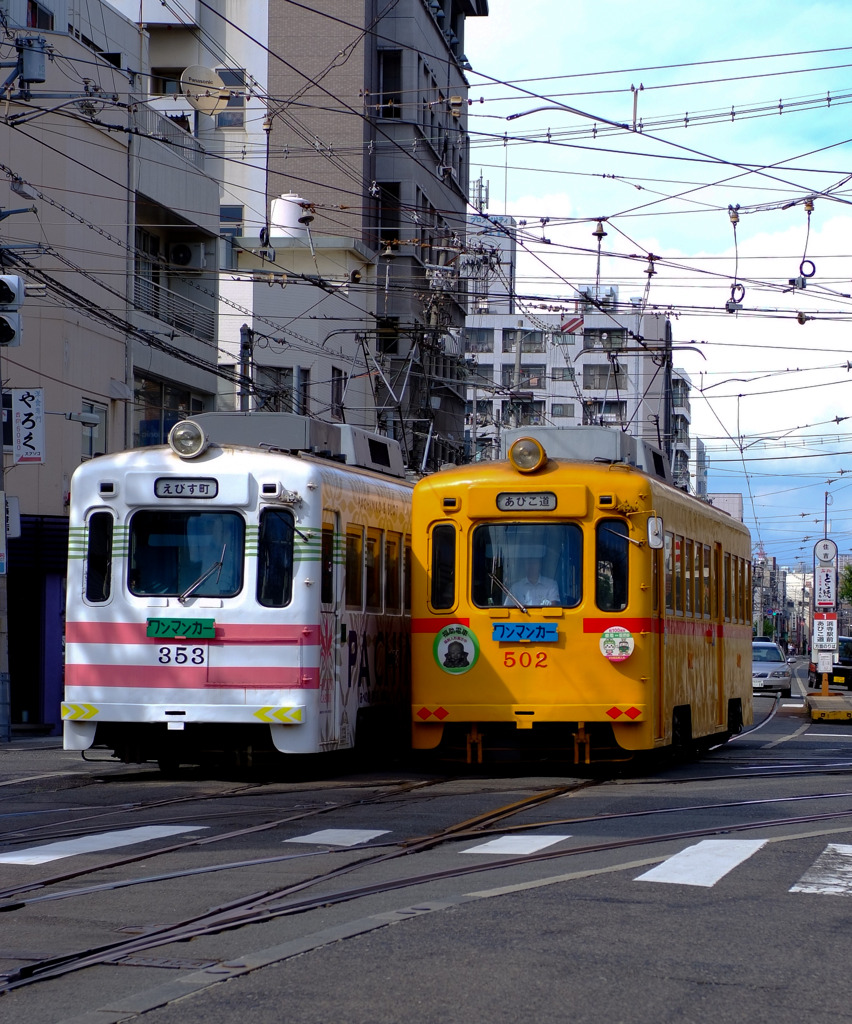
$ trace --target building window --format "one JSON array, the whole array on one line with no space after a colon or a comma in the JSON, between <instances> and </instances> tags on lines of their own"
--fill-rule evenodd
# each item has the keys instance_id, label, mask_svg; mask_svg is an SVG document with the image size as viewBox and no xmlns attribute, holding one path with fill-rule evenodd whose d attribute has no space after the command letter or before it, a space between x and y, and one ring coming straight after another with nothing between
<instances>
[{"instance_id":1,"label":"building window","mask_svg":"<svg viewBox=\"0 0 852 1024\"><path fill-rule=\"evenodd\" d=\"M626 402L618 401L595 401L584 404L583 421L584 425L623 424L626 418Z\"/></svg>"},{"instance_id":2,"label":"building window","mask_svg":"<svg viewBox=\"0 0 852 1024\"><path fill-rule=\"evenodd\" d=\"M346 376L343 370L332 366L331 377L331 414L333 418L342 420L344 413L344 397L346 381Z\"/></svg>"},{"instance_id":3,"label":"building window","mask_svg":"<svg viewBox=\"0 0 852 1024\"><path fill-rule=\"evenodd\" d=\"M242 235L243 231L244 209L243 205L222 205L220 208L220 235L227 237L233 237Z\"/></svg>"},{"instance_id":4,"label":"building window","mask_svg":"<svg viewBox=\"0 0 852 1024\"><path fill-rule=\"evenodd\" d=\"M521 337L521 352L526 353L545 353L545 336L543 331L523 330L504 330L502 337L502 349L504 353L513 353L519 336Z\"/></svg>"},{"instance_id":5,"label":"building window","mask_svg":"<svg viewBox=\"0 0 852 1024\"><path fill-rule=\"evenodd\" d=\"M574 405L571 403L553 403L551 406L551 416L555 418L563 417L568 417L573 418L574 414Z\"/></svg>"},{"instance_id":6,"label":"building window","mask_svg":"<svg viewBox=\"0 0 852 1024\"><path fill-rule=\"evenodd\" d=\"M627 333L625 329L597 328L584 327L583 338L583 346L585 350L594 349L603 349L608 351L625 349L627 341Z\"/></svg>"},{"instance_id":7,"label":"building window","mask_svg":"<svg viewBox=\"0 0 852 1024\"><path fill-rule=\"evenodd\" d=\"M310 377L310 369L305 367L297 367L295 398L296 406L294 410L297 413L303 415L310 415L310 396L309 391L311 382Z\"/></svg>"},{"instance_id":8,"label":"building window","mask_svg":"<svg viewBox=\"0 0 852 1024\"><path fill-rule=\"evenodd\" d=\"M293 383L293 367L279 367L255 365L255 387L257 410L272 412L294 412Z\"/></svg>"},{"instance_id":9,"label":"building window","mask_svg":"<svg viewBox=\"0 0 852 1024\"><path fill-rule=\"evenodd\" d=\"M134 388L134 446L139 447L165 443L172 426L179 421L204 411L205 399L203 395L164 382L137 376Z\"/></svg>"},{"instance_id":10,"label":"building window","mask_svg":"<svg viewBox=\"0 0 852 1024\"><path fill-rule=\"evenodd\" d=\"M138 309L153 316L159 316L161 266L160 257L160 238L141 227L137 227L135 234L136 245L134 295L135 303Z\"/></svg>"},{"instance_id":11,"label":"building window","mask_svg":"<svg viewBox=\"0 0 852 1024\"><path fill-rule=\"evenodd\" d=\"M379 116L387 118L399 118L402 114L402 50L378 50L378 83L380 100L378 107Z\"/></svg>"},{"instance_id":12,"label":"building window","mask_svg":"<svg viewBox=\"0 0 852 1024\"><path fill-rule=\"evenodd\" d=\"M494 352L494 330L490 328L468 328L466 332L467 344L467 351L471 353Z\"/></svg>"},{"instance_id":13,"label":"building window","mask_svg":"<svg viewBox=\"0 0 852 1024\"><path fill-rule=\"evenodd\" d=\"M621 367L607 363L605 364L586 364L583 368L583 389L609 390L625 390L628 382L626 371Z\"/></svg>"},{"instance_id":14,"label":"building window","mask_svg":"<svg viewBox=\"0 0 852 1024\"><path fill-rule=\"evenodd\" d=\"M399 318L391 317L377 320L377 354L384 354L393 355L398 354L399 342Z\"/></svg>"},{"instance_id":15,"label":"building window","mask_svg":"<svg viewBox=\"0 0 852 1024\"><path fill-rule=\"evenodd\" d=\"M400 206L401 186L399 182L385 182L380 184L378 219L379 223L379 241L381 246L389 246L394 249L398 248L400 232Z\"/></svg>"},{"instance_id":16,"label":"building window","mask_svg":"<svg viewBox=\"0 0 852 1024\"><path fill-rule=\"evenodd\" d=\"M82 441L81 460L86 461L96 456L105 454L107 450L107 407L83 400L81 411L86 414L98 416L98 425L82 424Z\"/></svg>"},{"instance_id":17,"label":"building window","mask_svg":"<svg viewBox=\"0 0 852 1024\"><path fill-rule=\"evenodd\" d=\"M181 96L181 88L180 79L184 68L165 68L160 67L151 69L150 78L150 91L153 96Z\"/></svg>"},{"instance_id":18,"label":"building window","mask_svg":"<svg viewBox=\"0 0 852 1024\"><path fill-rule=\"evenodd\" d=\"M553 367L551 371L551 376L553 381L575 381L575 371L573 367Z\"/></svg>"},{"instance_id":19,"label":"building window","mask_svg":"<svg viewBox=\"0 0 852 1024\"><path fill-rule=\"evenodd\" d=\"M494 381L493 375L494 369L493 364L489 363L480 363L470 368L469 384L479 387L493 385Z\"/></svg>"},{"instance_id":20,"label":"building window","mask_svg":"<svg viewBox=\"0 0 852 1024\"><path fill-rule=\"evenodd\" d=\"M217 128L242 128L245 124L245 69L225 69L219 68L217 71L226 87L231 90L226 109L215 116Z\"/></svg>"},{"instance_id":21,"label":"building window","mask_svg":"<svg viewBox=\"0 0 852 1024\"><path fill-rule=\"evenodd\" d=\"M27 27L51 31L54 29L54 16L51 11L36 0L27 0Z\"/></svg>"},{"instance_id":22,"label":"building window","mask_svg":"<svg viewBox=\"0 0 852 1024\"><path fill-rule=\"evenodd\" d=\"M542 365L521 365L518 386L524 389L543 389L546 385L546 367ZM515 367L510 364L503 364L501 370L502 386L510 388L515 387Z\"/></svg>"}]
</instances>

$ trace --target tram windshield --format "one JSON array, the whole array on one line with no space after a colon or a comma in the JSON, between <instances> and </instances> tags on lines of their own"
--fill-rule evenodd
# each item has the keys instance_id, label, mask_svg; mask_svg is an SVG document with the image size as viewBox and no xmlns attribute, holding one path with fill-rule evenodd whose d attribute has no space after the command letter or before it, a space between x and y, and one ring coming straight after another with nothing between
<instances>
[{"instance_id":1,"label":"tram windshield","mask_svg":"<svg viewBox=\"0 0 852 1024\"><path fill-rule=\"evenodd\" d=\"M579 526L571 523L501 523L477 526L473 533L472 598L474 604L481 607L500 605L519 608L552 606L573 607L580 603L581 597L583 535Z\"/></svg>"},{"instance_id":2,"label":"tram windshield","mask_svg":"<svg viewBox=\"0 0 852 1024\"><path fill-rule=\"evenodd\" d=\"M244 521L238 513L223 511L192 511L154 509L137 511L131 518L129 544L129 591L138 596L164 596L225 597L234 595L242 589L244 556Z\"/></svg>"}]
</instances>

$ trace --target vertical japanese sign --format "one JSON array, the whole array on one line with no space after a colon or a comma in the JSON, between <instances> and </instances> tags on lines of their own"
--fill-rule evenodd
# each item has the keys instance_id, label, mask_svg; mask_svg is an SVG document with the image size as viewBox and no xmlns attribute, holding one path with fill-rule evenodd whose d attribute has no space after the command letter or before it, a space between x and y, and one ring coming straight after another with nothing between
<instances>
[{"instance_id":1,"label":"vertical japanese sign","mask_svg":"<svg viewBox=\"0 0 852 1024\"><path fill-rule=\"evenodd\" d=\"M43 388L32 388L28 389L11 389L12 405L12 420L14 459L15 464L26 463L44 463L44 409Z\"/></svg>"},{"instance_id":2,"label":"vertical japanese sign","mask_svg":"<svg viewBox=\"0 0 852 1024\"><path fill-rule=\"evenodd\" d=\"M833 566L820 566L816 567L814 572L815 586L815 607L825 609L833 609L836 604L836 572Z\"/></svg>"}]
</instances>

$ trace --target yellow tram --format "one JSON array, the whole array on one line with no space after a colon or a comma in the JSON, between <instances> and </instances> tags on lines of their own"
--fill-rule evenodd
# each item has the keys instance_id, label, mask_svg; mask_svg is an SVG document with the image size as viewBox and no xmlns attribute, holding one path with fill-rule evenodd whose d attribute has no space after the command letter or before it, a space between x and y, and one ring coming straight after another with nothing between
<instances>
[{"instance_id":1,"label":"yellow tram","mask_svg":"<svg viewBox=\"0 0 852 1024\"><path fill-rule=\"evenodd\" d=\"M627 759L637 752L669 747L686 749L723 741L752 721L750 644L751 630L750 534L742 523L672 486L666 457L645 443L619 431L592 427L509 432L506 441L508 460L442 470L416 484L413 503L412 726L414 749L435 749L474 763L527 749L580 763Z\"/></svg>"}]
</instances>

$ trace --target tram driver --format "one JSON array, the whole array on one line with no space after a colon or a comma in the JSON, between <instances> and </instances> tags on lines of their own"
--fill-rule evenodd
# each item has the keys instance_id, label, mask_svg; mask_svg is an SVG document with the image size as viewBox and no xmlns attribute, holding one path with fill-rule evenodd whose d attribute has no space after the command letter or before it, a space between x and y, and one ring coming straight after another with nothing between
<instances>
[{"instance_id":1,"label":"tram driver","mask_svg":"<svg viewBox=\"0 0 852 1024\"><path fill-rule=\"evenodd\" d=\"M548 577L541 575L542 559L537 553L527 557L524 561L526 575L510 585L511 596L507 594L504 600L504 605L513 605L518 601L526 606L535 607L544 607L561 604L559 590L556 581Z\"/></svg>"}]
</instances>

